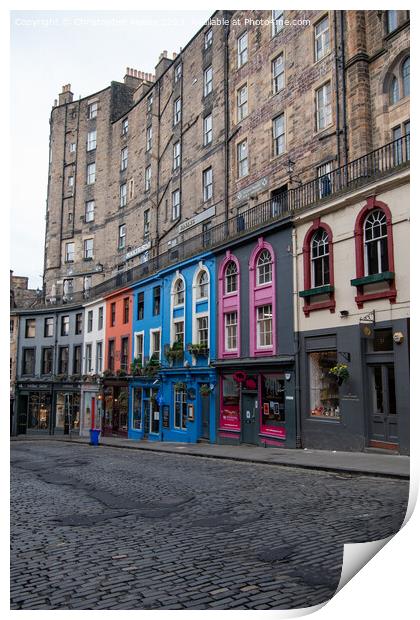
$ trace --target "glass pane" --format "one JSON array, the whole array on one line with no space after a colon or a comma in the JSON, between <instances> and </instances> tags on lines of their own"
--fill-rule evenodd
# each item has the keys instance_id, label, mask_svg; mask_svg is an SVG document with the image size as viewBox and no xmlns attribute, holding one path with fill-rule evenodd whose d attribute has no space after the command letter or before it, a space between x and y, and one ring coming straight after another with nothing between
<instances>
[{"instance_id":1,"label":"glass pane","mask_svg":"<svg viewBox=\"0 0 420 620\"><path fill-rule=\"evenodd\" d=\"M375 366L372 368L373 378L373 413L384 413L383 402L383 390L382 367L380 366Z\"/></svg>"},{"instance_id":2,"label":"glass pane","mask_svg":"<svg viewBox=\"0 0 420 620\"><path fill-rule=\"evenodd\" d=\"M329 373L331 368L337 365L337 351L321 351L309 353L309 378L310 400L310 413L311 417L323 417L340 419L338 383L335 377Z\"/></svg>"}]
</instances>

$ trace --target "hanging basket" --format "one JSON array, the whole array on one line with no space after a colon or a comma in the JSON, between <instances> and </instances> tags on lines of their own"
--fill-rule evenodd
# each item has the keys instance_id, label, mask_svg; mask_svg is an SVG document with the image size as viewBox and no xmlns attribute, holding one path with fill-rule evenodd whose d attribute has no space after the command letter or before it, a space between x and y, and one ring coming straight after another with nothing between
<instances>
[{"instance_id":1,"label":"hanging basket","mask_svg":"<svg viewBox=\"0 0 420 620\"><path fill-rule=\"evenodd\" d=\"M236 371L233 375L233 377L234 381L240 384L244 383L246 381L247 377L246 373L242 371Z\"/></svg>"}]
</instances>

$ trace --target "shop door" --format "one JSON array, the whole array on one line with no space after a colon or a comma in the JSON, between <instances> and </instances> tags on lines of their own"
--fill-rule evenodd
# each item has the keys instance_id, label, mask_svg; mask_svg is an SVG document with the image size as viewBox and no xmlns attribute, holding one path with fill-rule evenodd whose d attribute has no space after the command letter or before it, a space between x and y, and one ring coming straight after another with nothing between
<instances>
[{"instance_id":1,"label":"shop door","mask_svg":"<svg viewBox=\"0 0 420 620\"><path fill-rule=\"evenodd\" d=\"M369 438L371 443L380 442L387 444L398 444L399 440L398 431L398 416L396 407L395 386L394 364L379 364L368 365L369 381Z\"/></svg>"},{"instance_id":2,"label":"shop door","mask_svg":"<svg viewBox=\"0 0 420 620\"><path fill-rule=\"evenodd\" d=\"M258 444L258 429L259 425L258 420L258 399L256 393L252 394L242 393L242 442L248 444Z\"/></svg>"},{"instance_id":3,"label":"shop door","mask_svg":"<svg viewBox=\"0 0 420 620\"><path fill-rule=\"evenodd\" d=\"M209 408L210 396L201 396L200 400L201 402L201 438L208 440L209 438Z\"/></svg>"}]
</instances>

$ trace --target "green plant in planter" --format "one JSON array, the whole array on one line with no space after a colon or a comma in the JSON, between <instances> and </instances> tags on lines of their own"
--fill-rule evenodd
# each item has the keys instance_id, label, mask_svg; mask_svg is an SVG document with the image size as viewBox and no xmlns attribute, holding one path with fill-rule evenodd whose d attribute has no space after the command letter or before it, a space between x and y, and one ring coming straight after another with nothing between
<instances>
[{"instance_id":1,"label":"green plant in planter","mask_svg":"<svg viewBox=\"0 0 420 620\"><path fill-rule=\"evenodd\" d=\"M125 369L119 368L116 372L116 376L121 377L126 377L127 375L127 373Z\"/></svg>"},{"instance_id":2,"label":"green plant in planter","mask_svg":"<svg viewBox=\"0 0 420 620\"><path fill-rule=\"evenodd\" d=\"M130 365L130 371L132 375L138 376L142 374L143 367L141 358L134 358Z\"/></svg>"},{"instance_id":3,"label":"green plant in planter","mask_svg":"<svg viewBox=\"0 0 420 620\"><path fill-rule=\"evenodd\" d=\"M177 390L184 390L185 388L186 387L184 382L177 382L174 384L174 388Z\"/></svg>"},{"instance_id":4,"label":"green plant in planter","mask_svg":"<svg viewBox=\"0 0 420 620\"><path fill-rule=\"evenodd\" d=\"M197 356L207 356L208 354L209 349L207 344L203 343L198 343L196 344L191 344L189 348L189 352L194 355Z\"/></svg>"},{"instance_id":5,"label":"green plant in planter","mask_svg":"<svg viewBox=\"0 0 420 620\"><path fill-rule=\"evenodd\" d=\"M110 377L114 376L114 372L113 371L109 369L105 369L103 372L103 377Z\"/></svg>"},{"instance_id":6,"label":"green plant in planter","mask_svg":"<svg viewBox=\"0 0 420 620\"><path fill-rule=\"evenodd\" d=\"M209 396L211 394L211 390L209 385L207 384L202 384L199 389L200 395L201 395L205 397Z\"/></svg>"},{"instance_id":7,"label":"green plant in planter","mask_svg":"<svg viewBox=\"0 0 420 620\"><path fill-rule=\"evenodd\" d=\"M179 360L183 359L184 355L184 350L183 343L177 341L173 343L173 344L168 350L165 355L168 360Z\"/></svg>"},{"instance_id":8,"label":"green plant in planter","mask_svg":"<svg viewBox=\"0 0 420 620\"><path fill-rule=\"evenodd\" d=\"M334 376L337 380L339 385L348 380L350 376L350 373L347 365L345 364L337 364L337 365L329 369L329 374Z\"/></svg>"},{"instance_id":9,"label":"green plant in planter","mask_svg":"<svg viewBox=\"0 0 420 620\"><path fill-rule=\"evenodd\" d=\"M152 354L150 358L149 363L144 367L144 371L147 376L152 376L156 374L160 369L161 365L158 357L156 354Z\"/></svg>"}]
</instances>

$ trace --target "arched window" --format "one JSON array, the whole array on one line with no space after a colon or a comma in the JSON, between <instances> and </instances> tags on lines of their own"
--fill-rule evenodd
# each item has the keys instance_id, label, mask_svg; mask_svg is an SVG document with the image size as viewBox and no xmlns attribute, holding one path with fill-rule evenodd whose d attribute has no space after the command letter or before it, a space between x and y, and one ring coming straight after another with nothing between
<instances>
[{"instance_id":1,"label":"arched window","mask_svg":"<svg viewBox=\"0 0 420 620\"><path fill-rule=\"evenodd\" d=\"M257 284L259 285L268 284L272 282L272 258L270 253L267 249L263 249L260 254L257 261Z\"/></svg>"},{"instance_id":2,"label":"arched window","mask_svg":"<svg viewBox=\"0 0 420 620\"><path fill-rule=\"evenodd\" d=\"M180 305L184 304L185 294L185 289L184 282L181 278L177 278L179 279L175 282L174 289L174 305Z\"/></svg>"},{"instance_id":3,"label":"arched window","mask_svg":"<svg viewBox=\"0 0 420 620\"><path fill-rule=\"evenodd\" d=\"M241 342L240 333L241 324L240 307L240 264L236 257L228 250L224 258L219 267L218 282L218 345L219 357L224 358L240 357Z\"/></svg>"},{"instance_id":4,"label":"arched window","mask_svg":"<svg viewBox=\"0 0 420 620\"><path fill-rule=\"evenodd\" d=\"M394 76L391 81L390 88L390 105L393 105L397 103L399 99L399 84L398 79Z\"/></svg>"},{"instance_id":5,"label":"arched window","mask_svg":"<svg viewBox=\"0 0 420 620\"><path fill-rule=\"evenodd\" d=\"M233 293L237 291L238 287L238 271L236 263L234 261L230 261L227 265L225 269L225 293Z\"/></svg>"},{"instance_id":6,"label":"arched window","mask_svg":"<svg viewBox=\"0 0 420 620\"><path fill-rule=\"evenodd\" d=\"M199 272L197 279L198 294L197 298L200 299L209 297L208 296L208 291L209 281L208 274L206 270L203 270Z\"/></svg>"},{"instance_id":7,"label":"arched window","mask_svg":"<svg viewBox=\"0 0 420 620\"><path fill-rule=\"evenodd\" d=\"M317 287L328 285L330 282L329 255L329 240L327 231L321 228L314 233L311 244L312 286Z\"/></svg>"},{"instance_id":8,"label":"arched window","mask_svg":"<svg viewBox=\"0 0 420 620\"><path fill-rule=\"evenodd\" d=\"M376 209L369 214L365 221L364 228L365 267L365 275L371 275L385 272L389 270L388 253L387 228L386 214L380 209Z\"/></svg>"},{"instance_id":9,"label":"arched window","mask_svg":"<svg viewBox=\"0 0 420 620\"><path fill-rule=\"evenodd\" d=\"M403 97L406 97L410 95L410 57L407 57L404 61L402 65L402 93Z\"/></svg>"}]
</instances>

